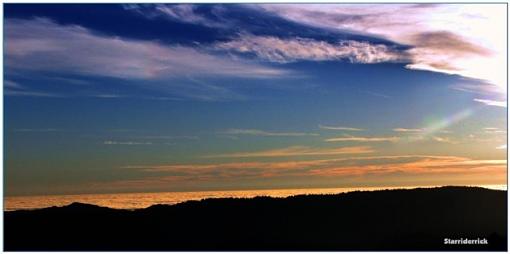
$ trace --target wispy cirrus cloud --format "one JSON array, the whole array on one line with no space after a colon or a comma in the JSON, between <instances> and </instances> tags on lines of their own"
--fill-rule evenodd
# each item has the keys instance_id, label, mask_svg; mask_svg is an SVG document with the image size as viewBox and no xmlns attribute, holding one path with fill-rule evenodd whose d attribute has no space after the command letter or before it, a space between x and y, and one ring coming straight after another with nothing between
<instances>
[{"instance_id":1,"label":"wispy cirrus cloud","mask_svg":"<svg viewBox=\"0 0 510 254\"><path fill-rule=\"evenodd\" d=\"M4 83L4 95L11 96L19 96L40 97L60 97L59 95L52 93L43 92L39 91L31 90L15 81L9 80L4 80L3 85Z\"/></svg>"},{"instance_id":2,"label":"wispy cirrus cloud","mask_svg":"<svg viewBox=\"0 0 510 254\"><path fill-rule=\"evenodd\" d=\"M108 140L103 142L104 145L151 145L154 143L150 142L145 142L127 141L116 141Z\"/></svg>"},{"instance_id":3,"label":"wispy cirrus cloud","mask_svg":"<svg viewBox=\"0 0 510 254\"><path fill-rule=\"evenodd\" d=\"M7 88L4 92L4 95L11 96L19 96L38 97L54 97L54 98L58 97L62 97L62 96L51 93L42 92L26 90L7 90Z\"/></svg>"},{"instance_id":4,"label":"wispy cirrus cloud","mask_svg":"<svg viewBox=\"0 0 510 254\"><path fill-rule=\"evenodd\" d=\"M123 6L125 10L132 11L144 16L145 17L150 19L157 18L165 18L170 19L177 22L200 25L209 27L218 28L224 28L229 27L229 24L211 18L197 12L198 5L188 4L153 4L149 5L139 4L124 4ZM215 10L219 10L221 8L218 6L210 7ZM218 11L212 13L218 13Z\"/></svg>"},{"instance_id":5,"label":"wispy cirrus cloud","mask_svg":"<svg viewBox=\"0 0 510 254\"><path fill-rule=\"evenodd\" d=\"M399 137L370 137L350 136L347 136L343 137L338 137L325 139L324 141L329 142L395 142L399 140Z\"/></svg>"},{"instance_id":6,"label":"wispy cirrus cloud","mask_svg":"<svg viewBox=\"0 0 510 254\"><path fill-rule=\"evenodd\" d=\"M393 131L396 132L406 132L415 133L424 132L425 130L426 129L418 128L394 128Z\"/></svg>"},{"instance_id":7,"label":"wispy cirrus cloud","mask_svg":"<svg viewBox=\"0 0 510 254\"><path fill-rule=\"evenodd\" d=\"M4 89L24 89L24 87L18 83L14 81L9 80L5 80L3 81Z\"/></svg>"},{"instance_id":8,"label":"wispy cirrus cloud","mask_svg":"<svg viewBox=\"0 0 510 254\"><path fill-rule=\"evenodd\" d=\"M364 129L358 128L348 127L340 126L336 126L320 125L319 123L319 128L322 129L329 130L333 130L350 131L364 131Z\"/></svg>"},{"instance_id":9,"label":"wispy cirrus cloud","mask_svg":"<svg viewBox=\"0 0 510 254\"><path fill-rule=\"evenodd\" d=\"M125 136L119 140L110 139L103 142L104 145L174 145L178 142L189 141L197 141L201 139L197 136L175 135L139 135L133 136L129 135ZM132 132L128 130L124 131L120 130L114 132Z\"/></svg>"},{"instance_id":10,"label":"wispy cirrus cloud","mask_svg":"<svg viewBox=\"0 0 510 254\"><path fill-rule=\"evenodd\" d=\"M220 132L220 134L231 135L248 135L255 136L276 137L290 137L309 136L318 136L320 135L316 133L294 132L276 132L268 131L253 129L230 129Z\"/></svg>"},{"instance_id":11,"label":"wispy cirrus cloud","mask_svg":"<svg viewBox=\"0 0 510 254\"><path fill-rule=\"evenodd\" d=\"M393 98L391 96L377 92L367 91L363 91L363 93L371 95L377 97L387 99Z\"/></svg>"},{"instance_id":12,"label":"wispy cirrus cloud","mask_svg":"<svg viewBox=\"0 0 510 254\"><path fill-rule=\"evenodd\" d=\"M491 134L503 134L507 133L506 130L504 130L494 127L485 127L487 128L483 128L484 133Z\"/></svg>"},{"instance_id":13,"label":"wispy cirrus cloud","mask_svg":"<svg viewBox=\"0 0 510 254\"><path fill-rule=\"evenodd\" d=\"M486 99L474 99L474 101L482 103L489 106L505 107L506 109L507 105L507 102L505 101L498 101Z\"/></svg>"},{"instance_id":14,"label":"wispy cirrus cloud","mask_svg":"<svg viewBox=\"0 0 510 254\"><path fill-rule=\"evenodd\" d=\"M48 19L38 18L29 20L17 19L5 19L5 33L6 45L5 52L6 58L5 63L7 68L27 70L65 72L129 79L161 79L193 74L194 75L212 75L255 78L278 77L289 73L285 70L268 67L255 63L207 53L196 48L176 45L171 46L163 45L154 42L128 39L99 35L83 27L74 25L60 25Z\"/></svg>"},{"instance_id":15,"label":"wispy cirrus cloud","mask_svg":"<svg viewBox=\"0 0 510 254\"><path fill-rule=\"evenodd\" d=\"M443 143L454 144L458 144L458 142L454 141L450 138L448 137L432 136L431 139L437 142Z\"/></svg>"},{"instance_id":16,"label":"wispy cirrus cloud","mask_svg":"<svg viewBox=\"0 0 510 254\"><path fill-rule=\"evenodd\" d=\"M504 5L425 4L421 5L411 4L362 4L331 4L327 5L315 4L264 4L250 6L255 10L271 13L293 22L325 29L385 38L400 44L410 46L408 50L398 51L385 45L356 41L341 41L336 44L304 38L284 39L272 36L257 36L244 33L233 40L215 44L217 48L239 52L252 53L265 60L284 63L301 60L319 61L345 59L359 63L396 62L409 62L406 68L454 74L487 81L498 86L498 92L506 92L506 70L504 66L496 63L505 61L505 10ZM175 21L212 27L224 27L229 19L221 16L222 11L213 11L207 15L197 11L198 6L190 4L173 4L148 6L136 5L125 5L126 9L138 12L150 18L165 17ZM220 5L211 8L221 9Z\"/></svg>"},{"instance_id":17,"label":"wispy cirrus cloud","mask_svg":"<svg viewBox=\"0 0 510 254\"><path fill-rule=\"evenodd\" d=\"M148 136L137 136L133 138L142 139L154 139L159 140L157 139L164 140L198 140L201 138L197 136L186 136L188 135L178 136L160 135L150 135Z\"/></svg>"},{"instance_id":18,"label":"wispy cirrus cloud","mask_svg":"<svg viewBox=\"0 0 510 254\"><path fill-rule=\"evenodd\" d=\"M433 131L429 128L395 128L391 130L400 134L403 135L399 137L399 140L410 142L421 141L433 141L441 143L458 144L458 142L454 140L451 137L432 135L434 133L448 134L452 132L448 130L439 130Z\"/></svg>"},{"instance_id":19,"label":"wispy cirrus cloud","mask_svg":"<svg viewBox=\"0 0 510 254\"><path fill-rule=\"evenodd\" d=\"M506 92L506 66L499 63L504 63L506 58L506 26L506 5L490 4L476 4L472 5L454 4L425 4L418 7L414 4L357 4L318 5L300 4L267 4L254 6L253 8L269 12L298 23L323 28L382 37L411 47L407 52L410 56L411 62L407 67L411 69L426 70L451 74L456 74L466 77L483 80L498 86L500 92Z\"/></svg>"},{"instance_id":20,"label":"wispy cirrus cloud","mask_svg":"<svg viewBox=\"0 0 510 254\"><path fill-rule=\"evenodd\" d=\"M56 132L65 131L65 130L53 128L43 128L39 129L27 128L21 128L19 129L15 129L12 131L17 132Z\"/></svg>"},{"instance_id":21,"label":"wispy cirrus cloud","mask_svg":"<svg viewBox=\"0 0 510 254\"><path fill-rule=\"evenodd\" d=\"M353 154L357 154L372 153L373 151L370 147L366 146L345 147L335 148L315 148L304 146L293 146L279 149L266 150L250 152L239 152L223 154L207 155L202 157L207 158L238 158L261 157L281 157L304 156L321 156L330 155Z\"/></svg>"},{"instance_id":22,"label":"wispy cirrus cloud","mask_svg":"<svg viewBox=\"0 0 510 254\"><path fill-rule=\"evenodd\" d=\"M340 41L334 44L323 41L318 41L313 39L301 38L284 39L272 36L257 36L245 34L241 34L239 38L229 41L215 44L215 48L220 49L243 53L250 53L255 54L258 58L273 62L285 63L303 60L308 61L317 61L340 60L345 59L355 63L370 63L391 62L406 61L405 54L383 44L374 44L350 40Z\"/></svg>"}]
</instances>

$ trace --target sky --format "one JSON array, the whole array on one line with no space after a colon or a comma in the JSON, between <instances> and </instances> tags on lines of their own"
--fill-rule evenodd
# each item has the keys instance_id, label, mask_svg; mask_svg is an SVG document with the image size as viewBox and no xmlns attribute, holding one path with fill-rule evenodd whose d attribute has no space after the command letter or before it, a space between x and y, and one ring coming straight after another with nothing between
<instances>
[{"instance_id":1,"label":"sky","mask_svg":"<svg viewBox=\"0 0 510 254\"><path fill-rule=\"evenodd\" d=\"M300 188L506 184L507 118L507 4L27 4L4 4L4 164L5 192L6 196L64 194Z\"/></svg>"}]
</instances>

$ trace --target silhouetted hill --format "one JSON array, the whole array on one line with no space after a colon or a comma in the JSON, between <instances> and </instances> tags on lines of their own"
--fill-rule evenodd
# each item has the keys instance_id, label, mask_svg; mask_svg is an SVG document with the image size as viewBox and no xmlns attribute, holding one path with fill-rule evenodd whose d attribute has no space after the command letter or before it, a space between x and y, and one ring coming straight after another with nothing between
<instances>
[{"instance_id":1,"label":"silhouetted hill","mask_svg":"<svg viewBox=\"0 0 510 254\"><path fill-rule=\"evenodd\" d=\"M470 187L443 187L441 188L360 192L332 195L302 195L285 198L258 197L251 199L241 199L227 198L190 201L174 205L155 205L148 208L131 211L113 209L78 203L63 207L55 207L29 211L4 212L5 234L5 250L183 250L503 250L507 249L507 192ZM487 238L488 245L444 245L444 238Z\"/></svg>"}]
</instances>

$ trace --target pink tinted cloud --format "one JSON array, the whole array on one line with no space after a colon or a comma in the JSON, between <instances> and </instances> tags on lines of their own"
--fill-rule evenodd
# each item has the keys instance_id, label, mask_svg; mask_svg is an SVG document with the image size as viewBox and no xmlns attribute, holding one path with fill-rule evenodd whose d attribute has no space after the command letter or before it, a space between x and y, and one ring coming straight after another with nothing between
<instances>
[{"instance_id":1,"label":"pink tinted cloud","mask_svg":"<svg viewBox=\"0 0 510 254\"><path fill-rule=\"evenodd\" d=\"M373 44L366 42L361 42L350 40L339 41L338 43L331 43L311 39L301 38L283 39L271 36L258 36L243 34L236 39L229 41L216 44L215 47L219 49L228 50L244 53L253 53L259 58L269 61L284 63L300 60L319 61L346 59L354 63L368 63L391 62L405 61L406 59L404 55L383 44Z\"/></svg>"},{"instance_id":2,"label":"pink tinted cloud","mask_svg":"<svg viewBox=\"0 0 510 254\"><path fill-rule=\"evenodd\" d=\"M37 18L32 20L7 19L5 23L5 44L6 66L13 69L39 70L76 73L130 79L159 79L193 74L198 75L213 75L256 78L273 77L280 77L290 73L284 70L262 66L261 64L231 58L226 56L213 55L195 48L176 45L170 46L148 41L135 40L97 34L85 28L74 25L60 25L48 19Z\"/></svg>"}]
</instances>

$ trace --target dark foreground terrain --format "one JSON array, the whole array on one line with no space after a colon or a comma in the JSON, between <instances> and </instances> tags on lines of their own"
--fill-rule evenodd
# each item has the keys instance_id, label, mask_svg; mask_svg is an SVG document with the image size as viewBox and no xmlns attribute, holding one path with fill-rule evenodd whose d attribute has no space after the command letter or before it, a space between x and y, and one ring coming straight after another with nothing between
<instances>
[{"instance_id":1,"label":"dark foreground terrain","mask_svg":"<svg viewBox=\"0 0 510 254\"><path fill-rule=\"evenodd\" d=\"M112 209L77 203L64 207L55 207L29 211L4 212L5 250L246 250L507 250L507 192L469 187L441 187L443 188L362 192L333 195L304 195L285 198L274 198L262 197L251 199L213 199L187 202L175 205L158 205L133 211ZM444 245L445 238L485 238L489 242L485 245Z\"/></svg>"}]
</instances>

